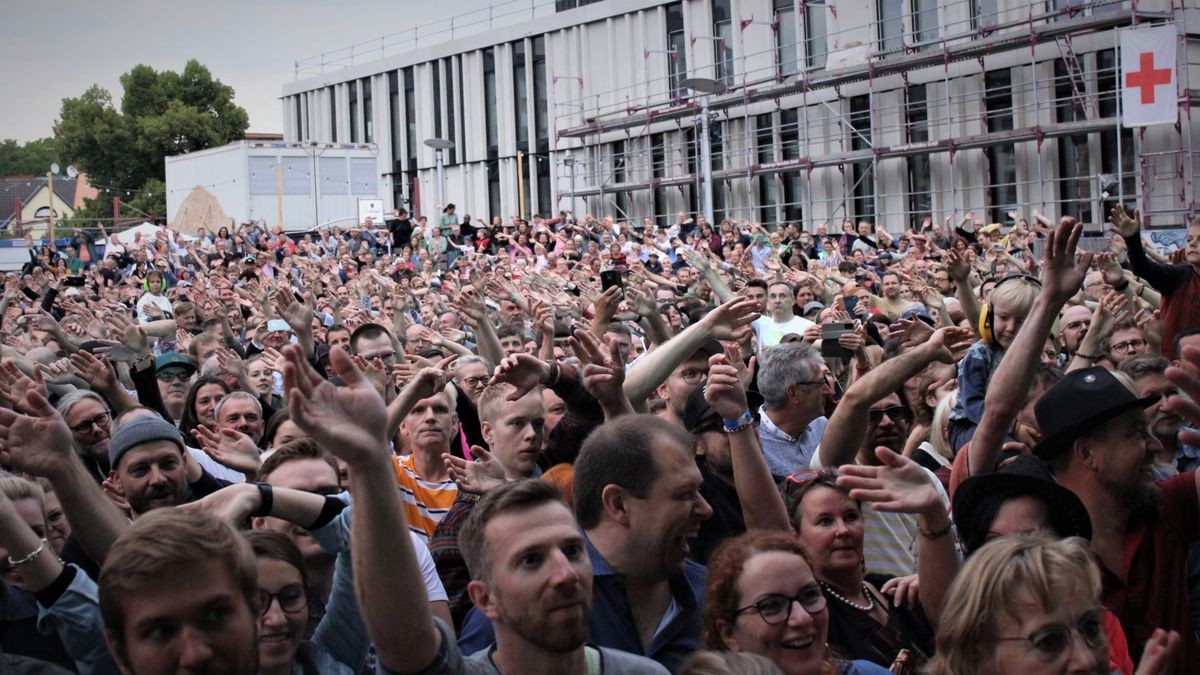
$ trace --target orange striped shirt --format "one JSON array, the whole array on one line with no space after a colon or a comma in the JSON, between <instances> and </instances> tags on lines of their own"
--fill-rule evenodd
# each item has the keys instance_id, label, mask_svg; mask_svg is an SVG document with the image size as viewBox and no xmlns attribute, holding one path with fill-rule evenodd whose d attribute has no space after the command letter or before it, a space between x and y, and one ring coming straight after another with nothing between
<instances>
[{"instance_id":1,"label":"orange striped shirt","mask_svg":"<svg viewBox=\"0 0 1200 675\"><path fill-rule=\"evenodd\" d=\"M440 482L429 482L422 479L416 474L413 455L394 456L394 465L397 482L400 489L405 513L412 531L420 536L428 543L440 521L447 515L457 496L457 485L451 480Z\"/></svg>"}]
</instances>

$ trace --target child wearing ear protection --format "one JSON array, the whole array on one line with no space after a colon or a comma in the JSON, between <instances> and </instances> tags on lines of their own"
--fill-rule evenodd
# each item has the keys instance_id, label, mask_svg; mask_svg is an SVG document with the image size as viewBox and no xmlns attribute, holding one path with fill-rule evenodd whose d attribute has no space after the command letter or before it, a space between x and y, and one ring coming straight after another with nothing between
<instances>
[{"instance_id":1,"label":"child wearing ear protection","mask_svg":"<svg viewBox=\"0 0 1200 675\"><path fill-rule=\"evenodd\" d=\"M1026 275L1013 275L1000 280L995 286L981 312L979 330L982 339L970 348L959 367L958 382L958 400L949 417L949 438L952 450L956 452L969 442L982 417L987 385L1000 363L1005 351L1012 343L1041 289L1041 284L1036 278Z\"/></svg>"},{"instance_id":2,"label":"child wearing ear protection","mask_svg":"<svg viewBox=\"0 0 1200 675\"><path fill-rule=\"evenodd\" d=\"M139 323L146 323L156 318L173 318L173 306L166 294L168 283L163 273L157 269L151 269L147 273L142 285L144 292L137 302L137 315ZM162 310L162 317L149 317L146 311L146 306L153 304Z\"/></svg>"}]
</instances>

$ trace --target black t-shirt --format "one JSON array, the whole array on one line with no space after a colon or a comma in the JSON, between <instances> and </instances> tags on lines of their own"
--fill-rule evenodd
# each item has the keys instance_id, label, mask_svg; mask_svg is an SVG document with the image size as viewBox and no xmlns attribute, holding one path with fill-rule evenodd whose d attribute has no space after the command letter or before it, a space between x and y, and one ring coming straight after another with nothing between
<instances>
[{"instance_id":1,"label":"black t-shirt","mask_svg":"<svg viewBox=\"0 0 1200 675\"><path fill-rule=\"evenodd\" d=\"M393 244L393 248L396 249L410 245L413 228L412 221L406 217L402 219L390 219L384 222L392 236Z\"/></svg>"},{"instance_id":2,"label":"black t-shirt","mask_svg":"<svg viewBox=\"0 0 1200 675\"><path fill-rule=\"evenodd\" d=\"M713 509L713 515L701 524L696 536L688 542L692 559L701 564L707 565L709 557L719 544L727 538L739 535L746 532L746 525L736 488L710 471L701 459L697 463L702 476L701 494Z\"/></svg>"}]
</instances>

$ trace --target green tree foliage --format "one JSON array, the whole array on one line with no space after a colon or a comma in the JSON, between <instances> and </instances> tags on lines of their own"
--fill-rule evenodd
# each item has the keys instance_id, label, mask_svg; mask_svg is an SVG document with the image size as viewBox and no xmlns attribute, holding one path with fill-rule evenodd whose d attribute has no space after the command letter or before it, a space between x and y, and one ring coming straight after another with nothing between
<instances>
[{"instance_id":1,"label":"green tree foliage","mask_svg":"<svg viewBox=\"0 0 1200 675\"><path fill-rule=\"evenodd\" d=\"M13 139L6 139L0 142L0 176L15 176L44 175L52 164L59 163L55 140L51 138L44 138L31 141L22 145Z\"/></svg>"},{"instance_id":2,"label":"green tree foliage","mask_svg":"<svg viewBox=\"0 0 1200 675\"><path fill-rule=\"evenodd\" d=\"M57 149L62 158L87 173L94 185L118 187L133 191L133 195L103 193L82 209L86 217L111 217L111 197L116 196L138 209L155 216L165 215L165 157L222 145L241 139L248 126L248 113L234 102L234 90L213 77L208 69L195 60L189 60L181 72L161 71L139 64L120 77L123 95L118 108L109 92L98 86L91 87L78 98L64 99L59 120L54 126Z\"/></svg>"}]
</instances>

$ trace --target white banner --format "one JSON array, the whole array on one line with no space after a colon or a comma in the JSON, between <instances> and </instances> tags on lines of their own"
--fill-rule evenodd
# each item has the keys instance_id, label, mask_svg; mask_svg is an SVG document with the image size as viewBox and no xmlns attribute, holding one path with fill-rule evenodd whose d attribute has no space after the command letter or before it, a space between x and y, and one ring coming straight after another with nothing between
<instances>
[{"instance_id":1,"label":"white banner","mask_svg":"<svg viewBox=\"0 0 1200 675\"><path fill-rule=\"evenodd\" d=\"M358 201L358 222L361 226L367 217L372 217L377 226L381 226L383 222L383 200L376 198L360 198Z\"/></svg>"},{"instance_id":2,"label":"white banner","mask_svg":"<svg viewBox=\"0 0 1200 675\"><path fill-rule=\"evenodd\" d=\"M1120 33L1121 65L1120 80L1121 84L1123 127L1140 127L1158 124L1174 124L1178 119L1176 54L1177 32L1173 23L1151 27L1122 29Z\"/></svg>"}]
</instances>

